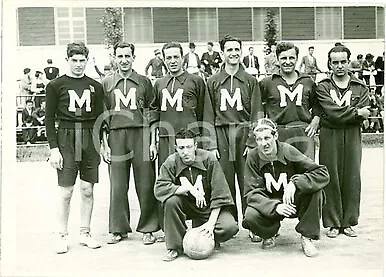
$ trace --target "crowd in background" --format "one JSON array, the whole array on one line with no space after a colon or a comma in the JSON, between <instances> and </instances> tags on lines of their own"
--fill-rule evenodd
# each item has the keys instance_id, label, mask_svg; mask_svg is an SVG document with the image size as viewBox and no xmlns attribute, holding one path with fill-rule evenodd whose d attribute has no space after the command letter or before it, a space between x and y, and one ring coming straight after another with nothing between
<instances>
[{"instance_id":1,"label":"crowd in background","mask_svg":"<svg viewBox=\"0 0 386 277\"><path fill-rule=\"evenodd\" d=\"M20 80L20 97L17 97L17 111L16 125L24 143L34 143L39 140L46 141L44 125L45 93L45 88L48 82L59 76L59 69L53 65L52 59L47 59L47 65L42 71L38 70L32 72L30 68L23 69L23 76ZM370 87L371 114L370 118L364 121L362 129L363 133L376 133L383 132L384 94L384 51L382 56L378 56L374 61L375 56L369 52L364 57L361 53L349 63L349 70ZM184 57L184 62L183 66L186 71L196 74L203 78L205 82L212 75L218 72L223 62L220 53L214 50L214 42L207 42L207 51L203 53L201 57L195 52L196 45L191 41L189 44L189 51ZM257 56L254 55L254 47L249 47L248 54L243 57L242 62L243 68L250 74L256 77L265 76L278 72L279 67L276 55L276 45L274 44L265 49L266 53L263 63L265 72L263 73ZM154 55L145 67L145 74L154 84L155 80L163 77L167 72L167 68L164 63L161 51L155 48ZM311 45L308 49L309 53L301 58L298 67L299 71L308 74L315 80L317 74L324 73L319 67L316 59L313 55L315 48ZM93 66L101 81L105 76L113 73L116 67L113 61L103 67L103 72L99 69L96 63L95 57L93 57ZM370 85L370 78L374 78L375 87Z\"/></svg>"}]
</instances>

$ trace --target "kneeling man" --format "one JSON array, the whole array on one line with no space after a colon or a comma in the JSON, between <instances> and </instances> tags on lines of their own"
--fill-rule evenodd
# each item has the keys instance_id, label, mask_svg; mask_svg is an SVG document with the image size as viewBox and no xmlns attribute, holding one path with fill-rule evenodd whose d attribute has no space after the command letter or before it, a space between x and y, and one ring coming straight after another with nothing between
<instances>
[{"instance_id":1,"label":"kneeling man","mask_svg":"<svg viewBox=\"0 0 386 277\"><path fill-rule=\"evenodd\" d=\"M238 232L238 226L234 218L231 213L232 207L234 210L234 203L225 176L217 159L211 152L197 148L196 134L190 130L182 129L175 135L175 140L177 153L170 155L162 165L154 189L155 197L163 203L164 219L164 227L166 246L168 251L163 260L166 261L171 261L177 258L183 251L182 243L187 227L185 221L192 218L192 227L199 227L203 233L209 237L213 237L217 245L221 242L225 242Z\"/></svg>"},{"instance_id":2,"label":"kneeling man","mask_svg":"<svg viewBox=\"0 0 386 277\"><path fill-rule=\"evenodd\" d=\"M329 175L325 166L318 165L291 145L278 141L277 125L270 119L264 118L257 121L253 129L257 144L255 148L248 153L245 172L245 195L247 206L242 226L263 238L262 248L271 248L275 246L275 239L280 226L280 222L285 218L298 218L299 222L295 228L297 232L301 234L301 244L305 255L309 257L317 256L318 252L312 241L320 238L320 222L322 207L325 200L323 189L329 182Z\"/></svg>"}]
</instances>

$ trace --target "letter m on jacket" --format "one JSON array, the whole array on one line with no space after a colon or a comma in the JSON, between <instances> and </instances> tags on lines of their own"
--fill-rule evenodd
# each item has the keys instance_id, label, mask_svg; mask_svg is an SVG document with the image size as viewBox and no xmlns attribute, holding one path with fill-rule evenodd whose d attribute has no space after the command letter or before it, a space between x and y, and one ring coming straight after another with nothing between
<instances>
[{"instance_id":1,"label":"letter m on jacket","mask_svg":"<svg viewBox=\"0 0 386 277\"><path fill-rule=\"evenodd\" d=\"M121 102L126 107L130 106L129 107L130 110L135 110L137 109L136 100L136 88L130 88L129 91L125 97L120 89L114 89L115 101L115 111L119 111L121 110L120 106Z\"/></svg>"},{"instance_id":2,"label":"letter m on jacket","mask_svg":"<svg viewBox=\"0 0 386 277\"><path fill-rule=\"evenodd\" d=\"M90 91L89 89L85 89L83 92L81 97L79 97L75 90L68 90L69 98L70 104L69 102L68 111L72 112L76 112L76 103L78 106L78 108L82 108L84 104L85 106L86 104L86 112L91 112L91 96Z\"/></svg>"},{"instance_id":3,"label":"letter m on jacket","mask_svg":"<svg viewBox=\"0 0 386 277\"><path fill-rule=\"evenodd\" d=\"M340 100L340 98L338 96L336 91L334 90L330 90L330 95L334 102L338 105L342 107L343 106L349 106L351 102L351 99L352 91L347 91Z\"/></svg>"},{"instance_id":4,"label":"letter m on jacket","mask_svg":"<svg viewBox=\"0 0 386 277\"><path fill-rule=\"evenodd\" d=\"M296 103L295 101L296 106L301 106L302 104L302 98L303 86L302 84L298 84L292 93L288 88L284 87L286 86L278 85L277 88L279 90L280 96L280 107L285 107L287 106L287 102L286 97L287 95L292 102L295 100L296 97Z\"/></svg>"},{"instance_id":5,"label":"letter m on jacket","mask_svg":"<svg viewBox=\"0 0 386 277\"><path fill-rule=\"evenodd\" d=\"M221 89L220 92L220 111L225 111L227 110L227 106L226 103L228 103L230 107L234 108L235 104L236 106L236 110L239 111L243 110L241 95L240 88L236 88L234 93L233 98L230 94L227 89Z\"/></svg>"},{"instance_id":6,"label":"letter m on jacket","mask_svg":"<svg viewBox=\"0 0 386 277\"><path fill-rule=\"evenodd\" d=\"M171 95L167 89L165 87L161 92L162 94L161 111L166 111L167 109L166 101L167 103L168 101L171 107L172 107L176 106L175 110L181 112L183 111L182 103L183 89L181 88L177 89L177 90L173 97Z\"/></svg>"},{"instance_id":7,"label":"letter m on jacket","mask_svg":"<svg viewBox=\"0 0 386 277\"><path fill-rule=\"evenodd\" d=\"M269 173L264 173L264 176L267 190L271 193L272 193L272 187L274 187L276 191L279 191L281 187L285 188L287 185L287 173L280 173L278 180L278 181L275 180L273 176Z\"/></svg>"}]
</instances>

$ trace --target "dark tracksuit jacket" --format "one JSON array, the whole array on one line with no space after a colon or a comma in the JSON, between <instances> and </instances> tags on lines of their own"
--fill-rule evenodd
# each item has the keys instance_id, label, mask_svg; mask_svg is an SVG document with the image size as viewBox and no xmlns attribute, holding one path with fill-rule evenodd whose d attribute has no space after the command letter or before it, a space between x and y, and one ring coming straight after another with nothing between
<instances>
[{"instance_id":1,"label":"dark tracksuit jacket","mask_svg":"<svg viewBox=\"0 0 386 277\"><path fill-rule=\"evenodd\" d=\"M362 150L361 141L361 125L364 118L357 115L357 109L369 105L369 100L368 89L364 83L350 73L350 81L347 89L341 89L336 86L331 76L319 82L316 91L321 110L320 151L319 159L320 163L326 165L329 171L331 177L330 182L325 190L327 198L327 202L323 210L323 225L326 227L343 227L354 226L358 224L360 204L361 183L361 179L360 175Z\"/></svg>"},{"instance_id":2,"label":"dark tracksuit jacket","mask_svg":"<svg viewBox=\"0 0 386 277\"><path fill-rule=\"evenodd\" d=\"M202 129L198 127L203 119L203 114L204 104L210 101L206 89L205 84L201 77L189 73L185 71L181 76L174 77L169 74L155 82L154 89L154 97L151 103L150 120L150 124L157 123L159 130L159 142L158 167L160 167L167 157L174 152L174 135L182 128L189 128L200 134Z\"/></svg>"},{"instance_id":3,"label":"dark tracksuit jacket","mask_svg":"<svg viewBox=\"0 0 386 277\"><path fill-rule=\"evenodd\" d=\"M210 98L212 107L204 110L204 120L213 124L215 128L216 139L212 139L207 147L209 150L218 149L220 156L219 160L230 188L234 201L236 201L235 174L237 175L238 185L242 196L243 195L245 158L243 154L247 144L252 144L253 138L250 134L249 130L251 118L251 110L254 105L256 112L256 117L262 116L262 108L260 90L256 78L245 72L241 67L234 76L228 75L223 67L219 72L208 79L207 85ZM245 204L242 200L243 213L245 209Z\"/></svg>"},{"instance_id":4,"label":"dark tracksuit jacket","mask_svg":"<svg viewBox=\"0 0 386 277\"><path fill-rule=\"evenodd\" d=\"M130 212L128 194L131 164L133 169L136 190L140 206L141 213L137 227L137 231L142 233L153 232L159 230L158 208L158 203L154 196L153 191L155 179L155 168L154 163L150 161L149 156L150 135L148 119L150 102L153 98L153 94L151 82L147 77L140 75L133 71L129 78L124 78L117 72L103 79L102 83L104 91L105 106L110 117L106 120L109 133L108 143L111 149L112 161L109 167L110 179L110 198L109 221L109 233L124 233L131 232L130 221Z\"/></svg>"},{"instance_id":5,"label":"dark tracksuit jacket","mask_svg":"<svg viewBox=\"0 0 386 277\"><path fill-rule=\"evenodd\" d=\"M193 219L193 227L199 226L206 222L209 218L211 210L221 208L220 214L215 225L214 233L216 241L221 242L228 240L238 231L238 227L234 218L231 214L229 210L234 204L223 172L216 158L213 154L206 150L196 149L196 160L190 165L184 164L177 152L170 155L162 165L154 189L155 197L162 202L164 210L164 227L167 249L176 249L181 250L183 237L186 231L185 219ZM206 207L198 208L194 197L189 193L185 196L174 194L181 184L180 177L186 177L193 186L200 174L202 177L203 189L205 193Z\"/></svg>"},{"instance_id":6,"label":"dark tracksuit jacket","mask_svg":"<svg viewBox=\"0 0 386 277\"><path fill-rule=\"evenodd\" d=\"M278 204L283 203L282 199L285 187L289 181L293 182L296 188L295 197L295 203L299 222L296 227L296 231L307 237L318 240L320 232L320 220L324 198L323 189L329 182L329 175L327 169L324 165L318 165L294 147L286 143L277 141L277 160L270 162L261 157L257 148L255 148L248 153L245 172L245 192L244 196L247 203L243 226L265 239L274 236L280 228L280 221L285 218L276 212L276 208Z\"/></svg>"},{"instance_id":7,"label":"dark tracksuit jacket","mask_svg":"<svg viewBox=\"0 0 386 277\"><path fill-rule=\"evenodd\" d=\"M265 116L275 121L278 125L279 141L286 142L294 146L309 157L313 159L315 154L314 140L306 135L305 131L306 127L310 124L314 116L319 114L317 104L317 98L315 93L316 85L312 78L308 75L298 73L298 77L294 84L290 86L279 73L273 73L272 75L261 80L260 85L261 96L265 112ZM255 114L253 114L253 120L257 120Z\"/></svg>"}]
</instances>

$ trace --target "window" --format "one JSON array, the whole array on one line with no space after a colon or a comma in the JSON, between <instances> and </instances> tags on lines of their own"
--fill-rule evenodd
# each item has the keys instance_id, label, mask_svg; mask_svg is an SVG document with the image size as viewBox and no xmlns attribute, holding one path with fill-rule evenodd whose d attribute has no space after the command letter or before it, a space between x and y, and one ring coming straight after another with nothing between
<instances>
[{"instance_id":1,"label":"window","mask_svg":"<svg viewBox=\"0 0 386 277\"><path fill-rule=\"evenodd\" d=\"M55 45L55 39L54 16L54 8L35 7L37 8L18 8L17 15L18 15L19 37L19 45L22 46Z\"/></svg>"},{"instance_id":2,"label":"window","mask_svg":"<svg viewBox=\"0 0 386 277\"><path fill-rule=\"evenodd\" d=\"M189 38L188 35L188 10L185 8L153 8L153 14L154 36L154 43L165 43L170 41L187 42Z\"/></svg>"},{"instance_id":3,"label":"window","mask_svg":"<svg viewBox=\"0 0 386 277\"><path fill-rule=\"evenodd\" d=\"M85 8L56 8L56 34L57 44L61 45L65 45L73 41L85 41L85 24L86 20L85 15Z\"/></svg>"},{"instance_id":4,"label":"window","mask_svg":"<svg viewBox=\"0 0 386 277\"><path fill-rule=\"evenodd\" d=\"M315 33L314 12L314 8L297 7L295 8L281 8L281 20L282 20L281 24L282 36L283 40L311 40L315 39Z\"/></svg>"},{"instance_id":5,"label":"window","mask_svg":"<svg viewBox=\"0 0 386 277\"><path fill-rule=\"evenodd\" d=\"M385 37L385 17L384 8L382 7L377 7L377 34L376 38L380 39L384 39Z\"/></svg>"},{"instance_id":6,"label":"window","mask_svg":"<svg viewBox=\"0 0 386 277\"><path fill-rule=\"evenodd\" d=\"M252 12L251 8L218 8L219 22L219 41L227 34L237 37L244 41L252 41Z\"/></svg>"},{"instance_id":7,"label":"window","mask_svg":"<svg viewBox=\"0 0 386 277\"><path fill-rule=\"evenodd\" d=\"M151 8L124 8L124 36L125 40L130 41L134 43L153 43L153 28L152 23Z\"/></svg>"},{"instance_id":8,"label":"window","mask_svg":"<svg viewBox=\"0 0 386 277\"><path fill-rule=\"evenodd\" d=\"M375 16L376 14L375 7L344 7L344 39L376 39L376 29Z\"/></svg>"},{"instance_id":9,"label":"window","mask_svg":"<svg viewBox=\"0 0 386 277\"><path fill-rule=\"evenodd\" d=\"M104 14L104 8L87 8L86 11L86 15L87 37L87 43L90 44L104 44L104 29L103 25L100 21L102 18Z\"/></svg>"},{"instance_id":10,"label":"window","mask_svg":"<svg viewBox=\"0 0 386 277\"><path fill-rule=\"evenodd\" d=\"M317 7L315 16L316 26L316 35L315 39L320 40L338 39L342 39L342 7Z\"/></svg>"},{"instance_id":11,"label":"window","mask_svg":"<svg viewBox=\"0 0 386 277\"><path fill-rule=\"evenodd\" d=\"M190 41L200 42L215 41L217 40L218 36L217 19L217 15L216 8L189 8L189 17L190 37Z\"/></svg>"}]
</instances>

